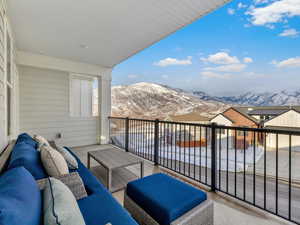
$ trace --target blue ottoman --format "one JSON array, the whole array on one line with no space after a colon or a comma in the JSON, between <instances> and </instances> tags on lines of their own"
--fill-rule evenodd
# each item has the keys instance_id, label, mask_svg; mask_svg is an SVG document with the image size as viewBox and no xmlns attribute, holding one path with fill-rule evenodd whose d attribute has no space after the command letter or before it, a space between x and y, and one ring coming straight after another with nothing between
<instances>
[{"instance_id":1,"label":"blue ottoman","mask_svg":"<svg viewBox=\"0 0 300 225\"><path fill-rule=\"evenodd\" d=\"M128 183L126 190L124 204L125 207L140 224L155 225L185 224L202 225L213 225L213 205L212 201L208 200L206 193L189 185L162 173L159 173Z\"/></svg>"}]
</instances>

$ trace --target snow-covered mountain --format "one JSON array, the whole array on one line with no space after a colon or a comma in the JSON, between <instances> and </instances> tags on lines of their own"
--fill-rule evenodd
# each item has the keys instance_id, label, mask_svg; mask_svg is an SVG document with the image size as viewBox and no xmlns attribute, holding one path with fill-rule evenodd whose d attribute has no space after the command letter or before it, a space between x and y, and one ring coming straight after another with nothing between
<instances>
[{"instance_id":1,"label":"snow-covered mountain","mask_svg":"<svg viewBox=\"0 0 300 225\"><path fill-rule=\"evenodd\" d=\"M249 105L258 106L272 106L293 105L300 105L300 91L279 91L281 92L277 92L271 93L272 92L262 93L253 93L249 92L245 94L237 96L225 97L217 97L216 100L217 100L231 104Z\"/></svg>"},{"instance_id":2,"label":"snow-covered mountain","mask_svg":"<svg viewBox=\"0 0 300 225\"><path fill-rule=\"evenodd\" d=\"M141 118L149 118L153 119L155 118L164 119L170 115L178 115L193 112L197 112L204 116L211 117L223 111L230 106L226 104L212 99L202 99L197 95L184 91L184 90L172 88L164 85L143 82L125 86L116 86L112 87L112 116L125 116Z\"/></svg>"}]
</instances>

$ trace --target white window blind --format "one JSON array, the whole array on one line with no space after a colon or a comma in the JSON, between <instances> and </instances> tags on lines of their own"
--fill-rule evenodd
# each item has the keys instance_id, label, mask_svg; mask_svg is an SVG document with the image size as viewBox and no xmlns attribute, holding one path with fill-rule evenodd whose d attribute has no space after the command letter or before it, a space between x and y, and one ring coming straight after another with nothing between
<instances>
[{"instance_id":1,"label":"white window blind","mask_svg":"<svg viewBox=\"0 0 300 225\"><path fill-rule=\"evenodd\" d=\"M73 117L89 117L93 116L92 114L92 110L93 88L93 78L81 76L79 75L71 75L70 78L70 115Z\"/></svg>"}]
</instances>

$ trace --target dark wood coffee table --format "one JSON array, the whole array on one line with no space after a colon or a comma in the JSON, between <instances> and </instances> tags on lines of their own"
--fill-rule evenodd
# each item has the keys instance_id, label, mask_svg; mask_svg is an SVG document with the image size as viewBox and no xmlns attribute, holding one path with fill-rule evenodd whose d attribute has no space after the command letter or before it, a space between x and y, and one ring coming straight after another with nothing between
<instances>
[{"instance_id":1,"label":"dark wood coffee table","mask_svg":"<svg viewBox=\"0 0 300 225\"><path fill-rule=\"evenodd\" d=\"M90 170L104 183L105 183L109 191L114 192L124 189L126 187L127 183L138 178L140 178L126 168L133 165L140 164L140 177L144 177L144 162L142 159L135 156L122 150L111 147L111 148L103 150L94 151L88 152L88 161L87 165ZM91 158L98 162L101 166L91 168L90 162Z\"/></svg>"}]
</instances>

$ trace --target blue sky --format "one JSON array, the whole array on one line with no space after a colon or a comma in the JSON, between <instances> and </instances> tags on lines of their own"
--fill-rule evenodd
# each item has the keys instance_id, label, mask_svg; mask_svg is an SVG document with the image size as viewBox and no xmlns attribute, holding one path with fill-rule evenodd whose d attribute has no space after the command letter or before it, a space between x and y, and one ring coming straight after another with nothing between
<instances>
[{"instance_id":1,"label":"blue sky","mask_svg":"<svg viewBox=\"0 0 300 225\"><path fill-rule=\"evenodd\" d=\"M260 92L300 89L300 0L251 0L239 1L235 0L230 3L177 32L118 65L113 71L112 85L124 85L139 82L154 82L188 90L204 91L214 95L238 95L249 91Z\"/></svg>"}]
</instances>

